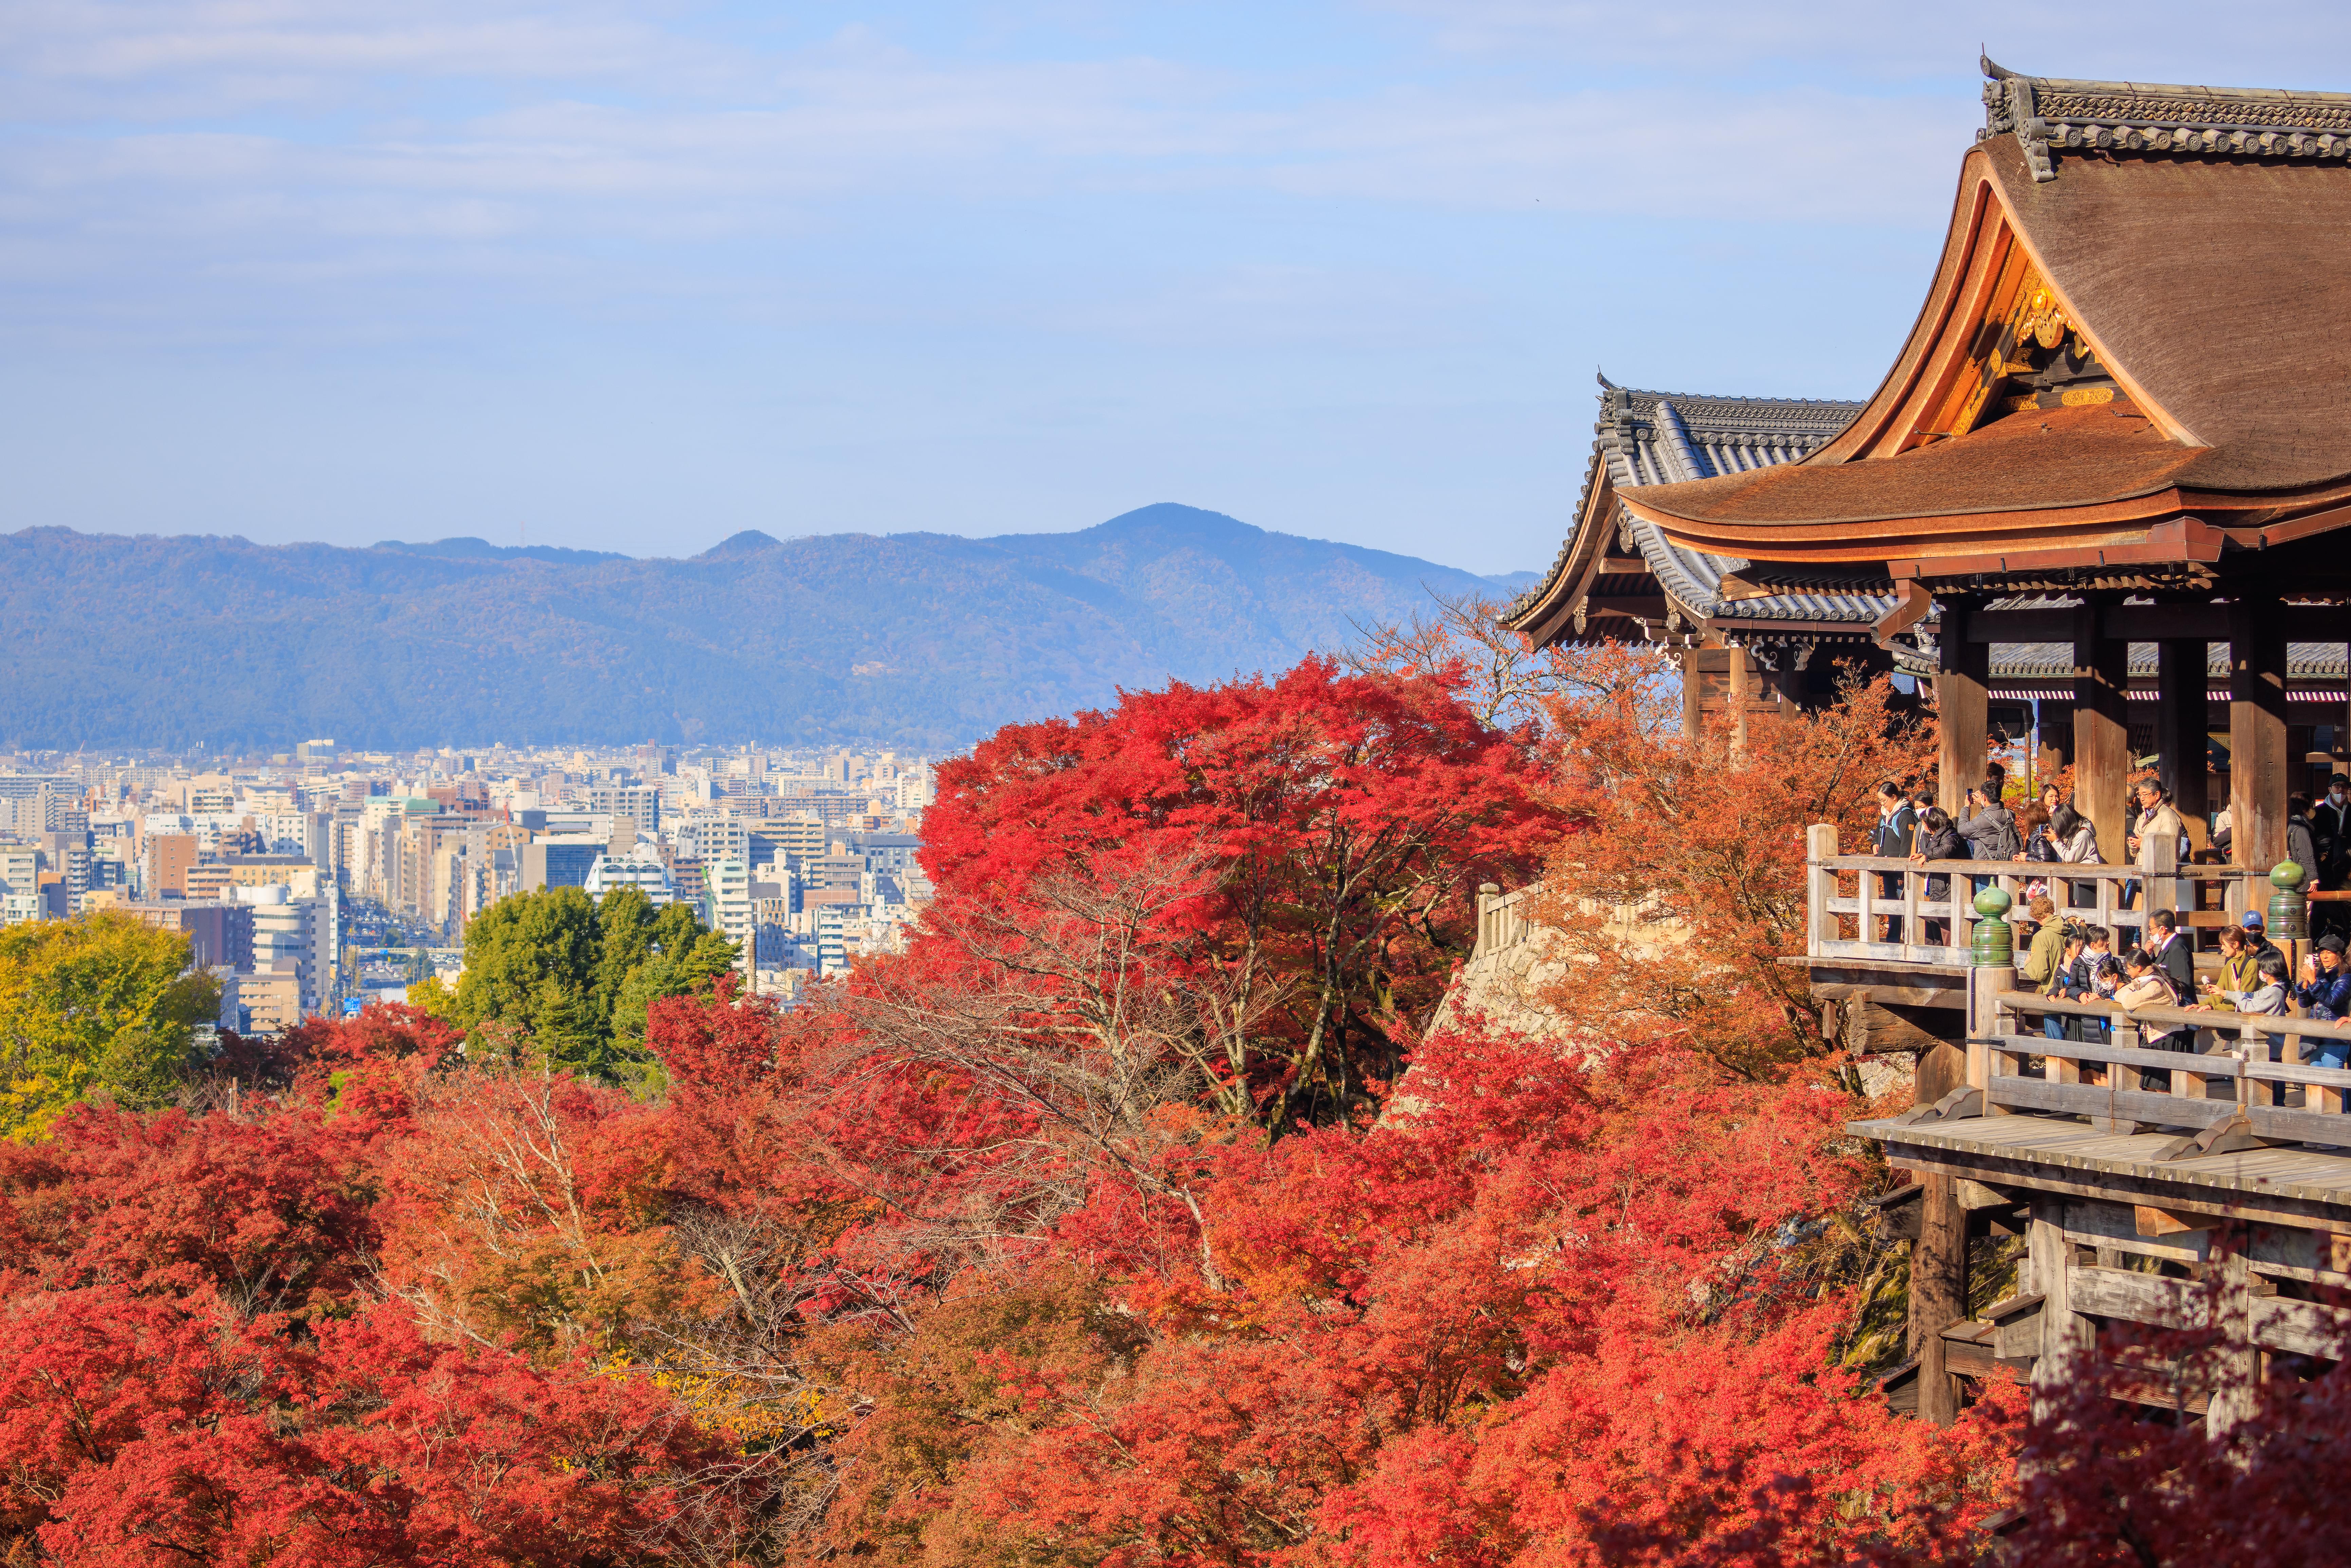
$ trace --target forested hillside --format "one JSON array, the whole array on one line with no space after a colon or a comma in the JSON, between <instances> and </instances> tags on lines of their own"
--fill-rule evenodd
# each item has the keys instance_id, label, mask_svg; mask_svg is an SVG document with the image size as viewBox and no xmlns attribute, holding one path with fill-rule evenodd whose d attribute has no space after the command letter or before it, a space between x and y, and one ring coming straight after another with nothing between
<instances>
[{"instance_id":1,"label":"forested hillside","mask_svg":"<svg viewBox=\"0 0 2351 1568\"><path fill-rule=\"evenodd\" d=\"M1267 532L1214 512L1160 504L1076 533L999 537L828 535L785 540L746 532L693 559L631 559L583 551L497 549L474 539L353 549L256 545L239 538L90 536L39 528L0 538L0 604L16 633L0 645L0 746L265 748L319 735L362 747L476 741L874 740L934 750L961 746L1002 724L1102 704L1119 689L1285 667L1309 650L1345 643L1357 622L1395 620L1426 605L1427 591L1499 593L1512 586L1408 557Z\"/></svg>"}]
</instances>

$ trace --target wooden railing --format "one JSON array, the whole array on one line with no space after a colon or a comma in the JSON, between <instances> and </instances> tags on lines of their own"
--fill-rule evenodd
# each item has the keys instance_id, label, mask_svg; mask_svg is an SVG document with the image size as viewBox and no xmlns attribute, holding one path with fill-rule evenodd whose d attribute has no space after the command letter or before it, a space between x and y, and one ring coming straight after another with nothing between
<instances>
[{"instance_id":1,"label":"wooden railing","mask_svg":"<svg viewBox=\"0 0 2351 1568\"><path fill-rule=\"evenodd\" d=\"M2220 1152L2219 1134L2236 1139L2227 1147L2251 1147L2256 1140L2351 1147L2350 1071L2310 1065L2307 1059L2321 1042L2351 1042L2351 1024L2192 1009L2124 1009L2011 990L1988 998L1991 1028L1970 1042L1969 1085L1938 1106L1918 1106L1904 1119L1936 1120L1951 1114L2019 1113L2082 1116L2117 1132L2166 1127L2189 1130L2173 1154ZM2043 1025L2050 1018L2084 1040L2049 1039ZM2174 1039L2184 1050L2148 1050L2155 1039Z\"/></svg>"},{"instance_id":2,"label":"wooden railing","mask_svg":"<svg viewBox=\"0 0 2351 1568\"><path fill-rule=\"evenodd\" d=\"M1478 933L1470 961L1476 961L1503 952L1525 941L1535 926L1530 914L1544 885L1539 882L1505 894L1494 883L1482 884L1479 891L1479 919Z\"/></svg>"},{"instance_id":3,"label":"wooden railing","mask_svg":"<svg viewBox=\"0 0 2351 1568\"><path fill-rule=\"evenodd\" d=\"M2043 882L2063 919L2114 930L2116 952L2133 945L2149 910L2174 910L2190 932L2235 923L2271 891L2263 874L2233 865L2174 865L2168 845L2157 845L2154 869L2125 865L1962 860L1928 862L1837 852L1835 829L1819 824L1808 830L1807 956L1816 960L1840 959L1967 967L1977 914L1972 904L1979 883L2001 886L2012 898L2011 920L2024 917L2030 883ZM1928 896L1929 878L1946 883L1938 896Z\"/></svg>"}]
</instances>

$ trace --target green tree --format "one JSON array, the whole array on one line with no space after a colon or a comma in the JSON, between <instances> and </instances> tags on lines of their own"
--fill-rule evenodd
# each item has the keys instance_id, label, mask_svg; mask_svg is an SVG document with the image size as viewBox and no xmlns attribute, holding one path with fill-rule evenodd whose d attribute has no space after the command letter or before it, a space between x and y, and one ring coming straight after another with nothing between
<instances>
[{"instance_id":1,"label":"green tree","mask_svg":"<svg viewBox=\"0 0 2351 1568\"><path fill-rule=\"evenodd\" d=\"M673 905L656 908L639 887L625 886L608 892L597 905L600 952L595 994L596 1010L608 1028L627 977L661 944L657 932Z\"/></svg>"},{"instance_id":2,"label":"green tree","mask_svg":"<svg viewBox=\"0 0 2351 1568\"><path fill-rule=\"evenodd\" d=\"M691 934L673 937L670 946L656 948L629 973L617 999L610 1025L617 1049L643 1055L649 1003L656 998L700 993L713 988L718 977L735 967L740 949L720 933L703 930L696 922Z\"/></svg>"},{"instance_id":3,"label":"green tree","mask_svg":"<svg viewBox=\"0 0 2351 1568\"><path fill-rule=\"evenodd\" d=\"M485 1048L494 1042L549 1066L642 1088L653 1060L644 1048L647 1007L653 998L705 991L736 962L737 948L721 936L705 930L691 906L674 903L656 908L638 888L617 888L598 904L575 887L517 894L492 905L467 926L465 967L455 994L453 1020Z\"/></svg>"},{"instance_id":4,"label":"green tree","mask_svg":"<svg viewBox=\"0 0 2351 1568\"><path fill-rule=\"evenodd\" d=\"M22 1140L43 1137L64 1109L96 1093L143 1108L169 1100L193 1061L196 1025L218 1017L220 988L209 973L188 973L190 944L179 932L154 929L121 915L102 912L68 921L23 923L0 930L0 1134Z\"/></svg>"},{"instance_id":5,"label":"green tree","mask_svg":"<svg viewBox=\"0 0 2351 1568\"><path fill-rule=\"evenodd\" d=\"M536 1035L544 1007L559 1000L575 1011L592 1010L599 945L595 905L580 888L567 887L520 894L496 902L466 925L465 963L457 988L455 1021L470 1033L494 1020Z\"/></svg>"}]
</instances>

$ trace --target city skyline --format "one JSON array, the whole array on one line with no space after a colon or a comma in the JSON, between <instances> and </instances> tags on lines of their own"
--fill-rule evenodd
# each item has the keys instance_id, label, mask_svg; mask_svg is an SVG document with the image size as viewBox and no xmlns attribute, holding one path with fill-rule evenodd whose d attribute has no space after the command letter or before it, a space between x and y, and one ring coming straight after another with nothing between
<instances>
[{"instance_id":1,"label":"city skyline","mask_svg":"<svg viewBox=\"0 0 2351 1568\"><path fill-rule=\"evenodd\" d=\"M572 889L590 922L618 894L642 913L612 918L669 934L664 962L734 967L748 991L796 1001L807 983L844 975L854 957L895 951L933 891L917 858L924 810L936 795L931 758L847 747L505 746L362 752L319 737L267 757L0 755L0 925L113 914L183 936L191 966L219 986L219 1030L277 1034L311 1017L351 1015L376 1002L429 1000L413 987L455 984L478 948L471 928L514 899ZM716 953L677 951L679 940L724 939Z\"/></svg>"}]
</instances>

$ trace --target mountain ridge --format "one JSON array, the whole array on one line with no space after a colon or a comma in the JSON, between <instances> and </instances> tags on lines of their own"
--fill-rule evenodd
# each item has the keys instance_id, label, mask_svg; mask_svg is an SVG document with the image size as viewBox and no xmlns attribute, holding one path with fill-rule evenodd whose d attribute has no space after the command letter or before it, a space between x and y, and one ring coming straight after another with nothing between
<instances>
[{"instance_id":1,"label":"mountain ridge","mask_svg":"<svg viewBox=\"0 0 2351 1568\"><path fill-rule=\"evenodd\" d=\"M0 536L0 606L24 632L0 649L12 701L0 713L0 743L17 747L266 747L324 734L358 747L507 741L873 741L944 751L1008 723L1100 706L1129 689L1283 668L1311 649L1343 646L1358 622L1397 620L1426 606L1428 591L1507 597L1531 573L1490 578L1362 547L1272 533L1222 514L1162 502L1068 534L829 534L782 539L747 529L691 558L646 558L457 538L427 545L261 545L224 536L89 535L47 527Z\"/></svg>"}]
</instances>

